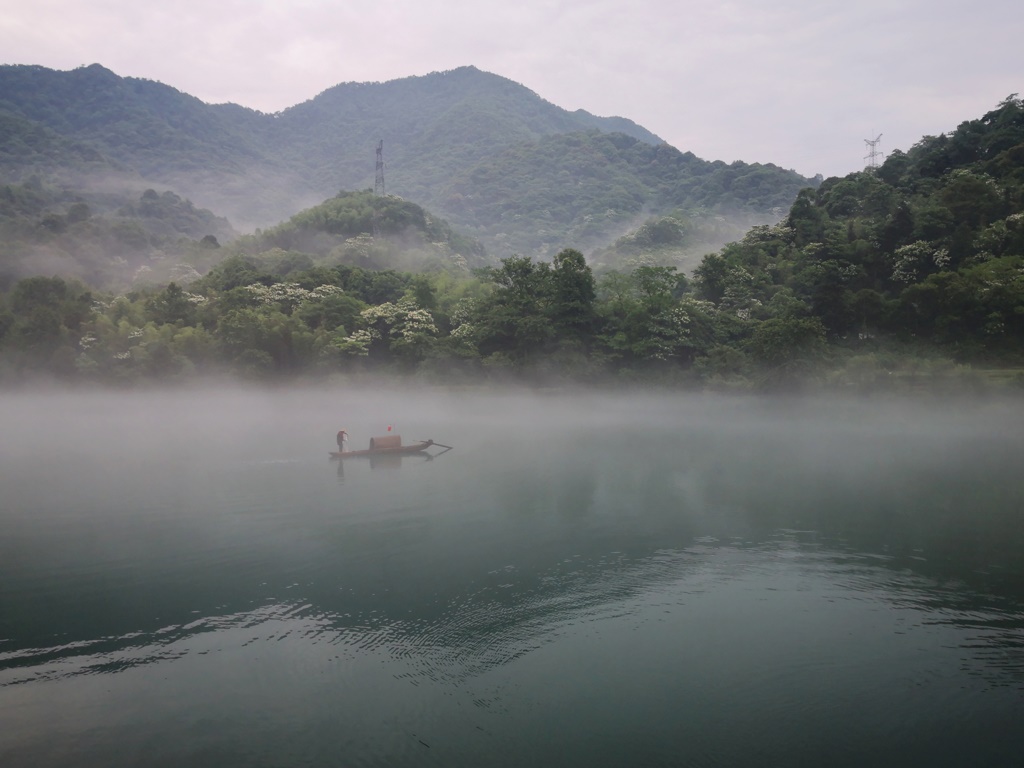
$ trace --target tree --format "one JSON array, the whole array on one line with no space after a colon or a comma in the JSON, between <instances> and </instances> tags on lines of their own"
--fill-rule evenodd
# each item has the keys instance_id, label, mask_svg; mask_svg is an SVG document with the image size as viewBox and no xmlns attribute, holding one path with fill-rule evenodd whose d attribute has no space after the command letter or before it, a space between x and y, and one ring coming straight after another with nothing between
<instances>
[{"instance_id":1,"label":"tree","mask_svg":"<svg viewBox=\"0 0 1024 768\"><path fill-rule=\"evenodd\" d=\"M761 366L761 385L770 388L797 384L816 371L826 358L828 349L823 325L817 318L788 316L771 318L757 325L746 347L755 362Z\"/></svg>"},{"instance_id":2,"label":"tree","mask_svg":"<svg viewBox=\"0 0 1024 768\"><path fill-rule=\"evenodd\" d=\"M345 293L335 293L321 297L313 296L300 304L293 314L312 330L325 329L333 332L342 329L353 330L358 323L361 313L368 307L365 303Z\"/></svg>"},{"instance_id":3,"label":"tree","mask_svg":"<svg viewBox=\"0 0 1024 768\"><path fill-rule=\"evenodd\" d=\"M244 370L275 370L279 372L292 372L299 368L312 357L313 335L298 322L278 311L267 308L262 310L248 309L231 310L220 319L216 333L222 348L232 360Z\"/></svg>"},{"instance_id":4,"label":"tree","mask_svg":"<svg viewBox=\"0 0 1024 768\"><path fill-rule=\"evenodd\" d=\"M36 361L49 360L61 347L69 347L80 334L81 325L92 316L92 294L69 284L59 277L30 277L17 282L9 298L14 321L9 323L7 343L27 354Z\"/></svg>"},{"instance_id":5,"label":"tree","mask_svg":"<svg viewBox=\"0 0 1024 768\"><path fill-rule=\"evenodd\" d=\"M75 202L69 208L66 216L68 224L73 224L85 221L92 215L90 207L85 202Z\"/></svg>"},{"instance_id":6,"label":"tree","mask_svg":"<svg viewBox=\"0 0 1024 768\"><path fill-rule=\"evenodd\" d=\"M566 249L555 255L551 277L553 285L550 313L552 322L562 338L587 343L592 337L595 319L594 303L596 294L593 275L581 252L571 249Z\"/></svg>"},{"instance_id":7,"label":"tree","mask_svg":"<svg viewBox=\"0 0 1024 768\"><path fill-rule=\"evenodd\" d=\"M658 267L645 266L636 268L628 277L628 283L616 278L602 286L603 290L615 289L616 298L605 305L605 329L603 337L606 347L628 365L690 364L698 352L710 342L710 331L704 325L706 310L702 303L689 300L683 303L675 295L680 288L682 277L677 275L675 267Z\"/></svg>"},{"instance_id":8,"label":"tree","mask_svg":"<svg viewBox=\"0 0 1024 768\"><path fill-rule=\"evenodd\" d=\"M478 303L473 324L476 330L478 347L483 357L500 354L517 366L524 366L545 351L555 335L549 312L552 301L553 287L550 265L543 262L535 263L528 257L513 256L503 259L500 267L491 270L486 274L495 287L491 294Z\"/></svg>"},{"instance_id":9,"label":"tree","mask_svg":"<svg viewBox=\"0 0 1024 768\"><path fill-rule=\"evenodd\" d=\"M706 255L695 271L695 283L699 297L717 304L721 301L725 294L728 273L730 268L728 263L722 255L715 253Z\"/></svg>"},{"instance_id":10,"label":"tree","mask_svg":"<svg viewBox=\"0 0 1024 768\"><path fill-rule=\"evenodd\" d=\"M170 324L189 325L194 322L195 314L195 304L187 293L175 283L171 282L162 292L148 301L146 306L147 312L154 321L159 324Z\"/></svg>"},{"instance_id":11,"label":"tree","mask_svg":"<svg viewBox=\"0 0 1024 768\"><path fill-rule=\"evenodd\" d=\"M429 311L417 307L411 299L403 299L396 304L388 303L368 308L361 313L362 320L372 339L369 351L371 358L374 354L374 347L384 350L390 355L411 363L419 362L427 355L437 335L437 328Z\"/></svg>"},{"instance_id":12,"label":"tree","mask_svg":"<svg viewBox=\"0 0 1024 768\"><path fill-rule=\"evenodd\" d=\"M940 198L952 215L955 224L965 224L972 229L977 229L1005 215L1003 204L1003 192L999 184L990 176L960 168L951 172L948 179L941 192Z\"/></svg>"}]
</instances>

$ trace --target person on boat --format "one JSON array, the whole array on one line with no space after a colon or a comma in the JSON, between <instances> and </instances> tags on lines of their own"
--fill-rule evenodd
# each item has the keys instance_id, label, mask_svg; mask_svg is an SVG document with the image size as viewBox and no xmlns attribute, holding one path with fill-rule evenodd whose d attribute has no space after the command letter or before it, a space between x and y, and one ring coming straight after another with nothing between
<instances>
[{"instance_id":1,"label":"person on boat","mask_svg":"<svg viewBox=\"0 0 1024 768\"><path fill-rule=\"evenodd\" d=\"M337 433L337 443L339 451L343 453L347 451L346 445L348 441L348 436L346 431L343 429Z\"/></svg>"}]
</instances>

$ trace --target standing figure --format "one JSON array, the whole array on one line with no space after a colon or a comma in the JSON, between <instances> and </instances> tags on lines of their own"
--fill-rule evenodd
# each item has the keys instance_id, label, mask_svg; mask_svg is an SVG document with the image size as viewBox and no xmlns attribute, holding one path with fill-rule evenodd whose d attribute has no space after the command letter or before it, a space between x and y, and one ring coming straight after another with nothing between
<instances>
[{"instance_id":1,"label":"standing figure","mask_svg":"<svg viewBox=\"0 0 1024 768\"><path fill-rule=\"evenodd\" d=\"M346 431L343 429L337 433L337 443L339 452L345 453L347 449L346 445L348 440L348 436Z\"/></svg>"}]
</instances>

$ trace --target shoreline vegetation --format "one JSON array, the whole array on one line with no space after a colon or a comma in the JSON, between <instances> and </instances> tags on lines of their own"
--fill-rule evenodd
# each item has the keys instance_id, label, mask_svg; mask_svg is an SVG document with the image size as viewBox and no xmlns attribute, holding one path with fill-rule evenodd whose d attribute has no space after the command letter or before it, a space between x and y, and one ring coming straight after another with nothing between
<instances>
[{"instance_id":1,"label":"shoreline vegetation","mask_svg":"<svg viewBox=\"0 0 1024 768\"><path fill-rule=\"evenodd\" d=\"M615 269L592 265L580 250L565 247L549 261L513 255L492 266L458 256L471 245L437 224L403 244L367 234L379 206L407 230L422 209L365 193L346 193L272 231L221 247L214 237L201 251L211 264L204 274L118 293L104 292L68 276L34 276L12 281L0 298L0 386L15 387L44 379L63 384L135 385L185 383L214 376L266 383L391 380L424 385L658 387L725 392L849 391L1024 392L1024 102L1013 94L983 118L962 123L953 134L924 138L907 152L894 151L881 166L804 189L778 224L754 226L739 240L705 256L689 276L645 251ZM377 249L434 248L437 253L417 270L367 262ZM319 252L299 249L343 231L346 244ZM648 237L676 228L649 227Z\"/></svg>"},{"instance_id":2,"label":"shoreline vegetation","mask_svg":"<svg viewBox=\"0 0 1024 768\"><path fill-rule=\"evenodd\" d=\"M228 259L210 273L205 285L144 290L116 296L92 293L82 284L60 278L31 278L19 281L7 297L0 297L0 389L91 387L140 388L252 384L263 386L408 386L477 389L525 388L555 391L570 387L597 390L657 389L725 393L924 393L1024 394L1024 368L1015 357L957 361L949 348L894 336L831 340L817 318L791 317L784 323L740 318L694 296L692 287L671 268L641 267L625 275L616 272L596 282L578 251L565 251L550 265L525 259L506 260L501 268L449 283L447 277L338 269L349 278L349 290L325 282L308 290L303 274L294 282L245 282L261 275L251 270L236 287L209 287L226 273L254 269L253 259ZM437 280L451 287L443 302L434 291ZM383 301L375 305L357 297L375 291ZM367 281L361 292L350 286Z\"/></svg>"}]
</instances>

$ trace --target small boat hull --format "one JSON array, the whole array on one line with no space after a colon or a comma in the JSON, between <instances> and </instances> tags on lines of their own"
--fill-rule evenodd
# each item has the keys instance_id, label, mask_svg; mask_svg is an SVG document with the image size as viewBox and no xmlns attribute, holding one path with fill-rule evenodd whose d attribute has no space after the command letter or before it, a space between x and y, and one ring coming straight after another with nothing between
<instances>
[{"instance_id":1,"label":"small boat hull","mask_svg":"<svg viewBox=\"0 0 1024 768\"><path fill-rule=\"evenodd\" d=\"M421 453L434 444L433 440L427 440L411 445L404 445L363 450L340 452L329 452L331 457L337 459L343 459L355 457L390 456L397 456Z\"/></svg>"}]
</instances>

